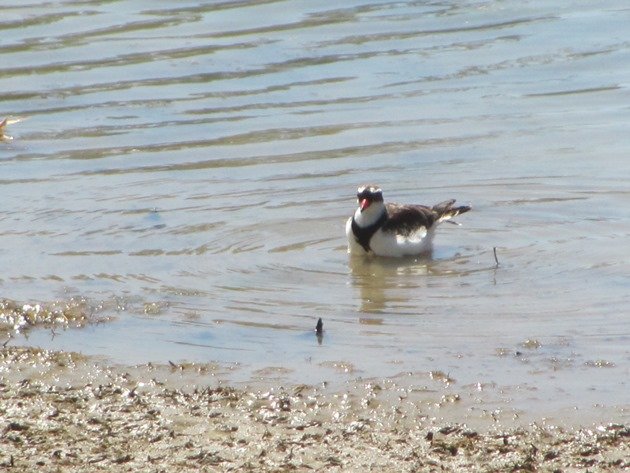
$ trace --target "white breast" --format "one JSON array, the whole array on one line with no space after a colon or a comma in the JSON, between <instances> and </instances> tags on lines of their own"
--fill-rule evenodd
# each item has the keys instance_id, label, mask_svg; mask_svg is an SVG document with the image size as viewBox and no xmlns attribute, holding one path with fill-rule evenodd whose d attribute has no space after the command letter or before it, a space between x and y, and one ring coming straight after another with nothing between
<instances>
[{"instance_id":1,"label":"white breast","mask_svg":"<svg viewBox=\"0 0 630 473\"><path fill-rule=\"evenodd\" d=\"M432 248L432 244L434 233L434 228L427 230L423 228L418 231L408 236L399 235L393 232L384 232L380 229L375 233L370 242L370 247L374 254L381 256L389 256L394 257L411 256L429 253Z\"/></svg>"},{"instance_id":2,"label":"white breast","mask_svg":"<svg viewBox=\"0 0 630 473\"><path fill-rule=\"evenodd\" d=\"M408 235L399 234L394 231L389 231L385 232L379 228L372 237L370 243L370 248L374 254L380 256L395 257L412 256L430 253L432 249L432 244L436 225L427 230L425 227L420 227L417 231ZM357 242L352 229L352 216L346 221L346 233L348 241L348 252L352 254L367 254L362 246ZM363 217L359 211L355 215L355 219Z\"/></svg>"}]
</instances>

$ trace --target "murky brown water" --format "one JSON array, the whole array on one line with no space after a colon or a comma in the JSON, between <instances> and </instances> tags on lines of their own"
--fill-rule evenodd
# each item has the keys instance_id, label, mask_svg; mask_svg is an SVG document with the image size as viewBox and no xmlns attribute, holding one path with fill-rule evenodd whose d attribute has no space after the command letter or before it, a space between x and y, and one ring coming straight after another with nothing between
<instances>
[{"instance_id":1,"label":"murky brown water","mask_svg":"<svg viewBox=\"0 0 630 473\"><path fill-rule=\"evenodd\" d=\"M75 350L125 363L177 360L223 363L234 368L234 379L277 376L282 380L309 382L441 370L462 386L493 386L516 406L587 407L597 404L629 407L630 347L629 90L629 7L622 1L552 5L547 2L368 2L364 0L333 7L327 2L160 2L2 3L0 57L0 115L25 118L5 128L12 139L0 143L0 296L25 305L84 297L97 316L116 320L79 329L31 330L10 342ZM356 186L377 181L391 200L432 204L453 197L475 209L439 232L433 258L419 261L350 261L345 250L344 221L353 210ZM311 330L322 316L326 331L321 346ZM492 248L496 247L500 265L496 269Z\"/></svg>"}]
</instances>

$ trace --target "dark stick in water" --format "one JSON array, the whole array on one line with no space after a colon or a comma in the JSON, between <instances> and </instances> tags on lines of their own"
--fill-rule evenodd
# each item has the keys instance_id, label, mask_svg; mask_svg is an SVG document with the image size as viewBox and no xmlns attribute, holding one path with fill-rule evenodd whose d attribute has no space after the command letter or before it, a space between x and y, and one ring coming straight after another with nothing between
<instances>
[{"instance_id":1,"label":"dark stick in water","mask_svg":"<svg viewBox=\"0 0 630 473\"><path fill-rule=\"evenodd\" d=\"M323 322L321 318L319 318L318 322L317 322L315 330L316 334L321 335L323 332Z\"/></svg>"}]
</instances>

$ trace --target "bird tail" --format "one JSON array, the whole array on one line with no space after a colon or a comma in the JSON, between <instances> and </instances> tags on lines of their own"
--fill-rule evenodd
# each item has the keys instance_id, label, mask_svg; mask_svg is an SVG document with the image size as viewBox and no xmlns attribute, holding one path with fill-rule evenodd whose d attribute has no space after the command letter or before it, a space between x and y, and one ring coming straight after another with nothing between
<instances>
[{"instance_id":1,"label":"bird tail","mask_svg":"<svg viewBox=\"0 0 630 473\"><path fill-rule=\"evenodd\" d=\"M454 206L455 202L455 199L442 202L433 206L432 209L438 216L438 222L448 221L451 223L458 224L449 220L459 215L471 210L472 206Z\"/></svg>"}]
</instances>

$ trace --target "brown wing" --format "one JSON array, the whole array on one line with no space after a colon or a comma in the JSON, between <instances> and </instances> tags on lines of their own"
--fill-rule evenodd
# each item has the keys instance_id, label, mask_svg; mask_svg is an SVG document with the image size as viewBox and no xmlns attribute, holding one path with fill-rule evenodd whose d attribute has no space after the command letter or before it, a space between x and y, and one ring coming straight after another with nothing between
<instances>
[{"instance_id":1,"label":"brown wing","mask_svg":"<svg viewBox=\"0 0 630 473\"><path fill-rule=\"evenodd\" d=\"M432 208L421 205L410 205L386 204L388 214L388 218L381 229L384 231L395 232L404 235L409 235L417 231L421 228L429 229L436 221L439 216Z\"/></svg>"}]
</instances>

